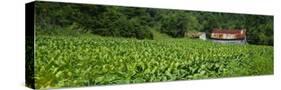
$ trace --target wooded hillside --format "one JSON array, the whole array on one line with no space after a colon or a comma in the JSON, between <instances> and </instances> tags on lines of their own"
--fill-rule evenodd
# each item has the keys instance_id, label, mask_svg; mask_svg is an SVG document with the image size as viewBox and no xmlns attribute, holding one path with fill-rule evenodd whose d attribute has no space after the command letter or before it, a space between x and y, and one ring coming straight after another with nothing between
<instances>
[{"instance_id":1,"label":"wooded hillside","mask_svg":"<svg viewBox=\"0 0 281 90\"><path fill-rule=\"evenodd\" d=\"M144 8L114 6L79 4L53 3L51 2L36 2L36 30L37 34L42 34L55 35L59 34L64 35L73 35L87 33L95 34L104 36L123 37L130 37L140 39L153 39L153 31L164 33L172 37L177 38L184 37L185 33L191 31L210 32L213 28L236 29L240 29L242 28L247 30L247 42L251 44L268 45L273 45L273 16L258 15L240 14L209 12L192 11L176 10L166 9Z\"/></svg>"}]
</instances>

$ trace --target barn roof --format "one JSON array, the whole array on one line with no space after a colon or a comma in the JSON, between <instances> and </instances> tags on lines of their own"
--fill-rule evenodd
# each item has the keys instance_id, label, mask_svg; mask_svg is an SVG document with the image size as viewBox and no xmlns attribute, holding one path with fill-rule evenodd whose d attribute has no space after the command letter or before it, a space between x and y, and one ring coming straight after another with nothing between
<instances>
[{"instance_id":1,"label":"barn roof","mask_svg":"<svg viewBox=\"0 0 281 90\"><path fill-rule=\"evenodd\" d=\"M243 32L243 29L214 29L213 28L212 33L217 33L230 34L240 34L242 30Z\"/></svg>"},{"instance_id":2,"label":"barn roof","mask_svg":"<svg viewBox=\"0 0 281 90\"><path fill-rule=\"evenodd\" d=\"M245 29L213 29L212 32L212 34L210 38L214 39L227 40L242 40L246 38L246 34Z\"/></svg>"}]
</instances>

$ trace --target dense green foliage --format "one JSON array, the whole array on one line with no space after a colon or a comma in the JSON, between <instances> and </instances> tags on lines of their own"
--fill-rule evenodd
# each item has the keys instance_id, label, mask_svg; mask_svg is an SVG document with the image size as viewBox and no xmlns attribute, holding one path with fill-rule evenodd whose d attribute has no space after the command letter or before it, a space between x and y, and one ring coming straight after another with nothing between
<instances>
[{"instance_id":1,"label":"dense green foliage","mask_svg":"<svg viewBox=\"0 0 281 90\"><path fill-rule=\"evenodd\" d=\"M89 35L89 36L74 37L60 36L38 36L36 39L36 62L35 70L36 88L59 87L67 87L95 85L116 84L152 82L164 81L183 80L198 79L209 78L226 77L241 76L258 75L273 74L273 48L269 46L241 45L228 45L202 41L198 40L182 39L150 40L142 40L123 38L97 37Z\"/></svg>"},{"instance_id":2,"label":"dense green foliage","mask_svg":"<svg viewBox=\"0 0 281 90\"><path fill-rule=\"evenodd\" d=\"M164 33L173 37L184 37L184 34L190 31L199 31L208 32L214 28L235 29L247 29L247 41L251 44L273 45L273 16L253 15L239 14L206 12L188 11L177 10L142 8L129 7L109 6L94 5L76 4L56 3L44 2L36 2L36 27L37 33L50 35L53 34L60 34L66 32L63 30L68 30L65 35L75 35L78 33L91 33L100 35L104 36L125 37L132 37L140 39L154 39L153 31L156 31Z\"/></svg>"}]
</instances>

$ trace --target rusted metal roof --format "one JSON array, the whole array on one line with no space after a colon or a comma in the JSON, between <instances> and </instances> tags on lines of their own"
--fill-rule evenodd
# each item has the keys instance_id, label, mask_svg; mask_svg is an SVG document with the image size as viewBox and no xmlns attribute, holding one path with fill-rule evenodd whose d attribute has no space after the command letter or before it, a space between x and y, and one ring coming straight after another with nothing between
<instances>
[{"instance_id":1,"label":"rusted metal roof","mask_svg":"<svg viewBox=\"0 0 281 90\"><path fill-rule=\"evenodd\" d=\"M239 30L241 29L213 29L212 33L217 33L230 34L242 34L240 33L245 31L243 29Z\"/></svg>"},{"instance_id":2,"label":"rusted metal roof","mask_svg":"<svg viewBox=\"0 0 281 90\"><path fill-rule=\"evenodd\" d=\"M230 40L245 39L246 37L246 30L242 29L213 29L211 33L211 38L216 39L226 39Z\"/></svg>"}]
</instances>

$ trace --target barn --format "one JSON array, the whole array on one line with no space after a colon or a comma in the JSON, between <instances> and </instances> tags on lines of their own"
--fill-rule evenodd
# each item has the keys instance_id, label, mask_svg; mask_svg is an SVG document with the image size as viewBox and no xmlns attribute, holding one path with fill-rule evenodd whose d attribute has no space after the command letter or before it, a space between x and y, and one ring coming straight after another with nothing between
<instances>
[{"instance_id":1,"label":"barn","mask_svg":"<svg viewBox=\"0 0 281 90\"><path fill-rule=\"evenodd\" d=\"M246 43L246 30L244 29L213 29L210 34L210 40L214 42L225 43L229 43L244 44Z\"/></svg>"}]
</instances>

